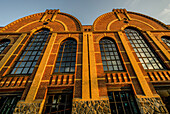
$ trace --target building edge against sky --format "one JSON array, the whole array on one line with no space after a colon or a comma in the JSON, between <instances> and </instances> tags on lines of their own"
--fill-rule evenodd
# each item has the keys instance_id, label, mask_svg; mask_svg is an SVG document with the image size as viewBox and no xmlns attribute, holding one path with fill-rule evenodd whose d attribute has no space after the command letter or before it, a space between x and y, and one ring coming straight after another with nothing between
<instances>
[{"instance_id":1,"label":"building edge against sky","mask_svg":"<svg viewBox=\"0 0 170 114\"><path fill-rule=\"evenodd\" d=\"M139 13L127 11L124 9L115 9L98 17L92 25L82 25L78 19L71 15L54 9L24 17L13 22L4 27L0 28L0 112L5 113L13 112L16 113L71 113L75 114L82 113L140 113L168 113L170 110L170 68L170 30L169 26L151 17Z\"/></svg>"}]
</instances>

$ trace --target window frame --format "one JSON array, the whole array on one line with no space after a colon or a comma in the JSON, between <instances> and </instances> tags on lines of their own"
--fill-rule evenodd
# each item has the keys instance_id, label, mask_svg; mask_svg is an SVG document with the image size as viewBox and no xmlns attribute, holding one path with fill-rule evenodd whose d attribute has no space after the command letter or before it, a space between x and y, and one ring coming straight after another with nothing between
<instances>
[{"instance_id":1,"label":"window frame","mask_svg":"<svg viewBox=\"0 0 170 114\"><path fill-rule=\"evenodd\" d=\"M102 63L104 72L126 72L126 71L125 67L123 63L123 59L121 55L120 56L120 51L119 51L117 43L112 39L108 37L105 37L101 39L100 38L99 45L101 55ZM109 41L111 43L107 43L107 45L106 45L103 43L101 43L102 41L107 42ZM109 68L109 66L112 66L113 70L108 70ZM106 62L111 61L111 65L108 65L108 63ZM116 66L115 69L117 66L117 70L114 70L114 66ZM109 59L110 57L110 60L107 60L107 55ZM107 69L106 71L104 67L105 67L106 65ZM109 50L106 50L106 46L108 49ZM103 63L105 62L106 64L104 65ZM105 57L105 60L102 58Z\"/></svg>"},{"instance_id":2,"label":"window frame","mask_svg":"<svg viewBox=\"0 0 170 114\"><path fill-rule=\"evenodd\" d=\"M2 54L4 51L9 45L11 43L11 40L6 38L0 40L0 45L1 47L0 47L0 54ZM1 46L1 44L3 45L3 44L6 44L5 46ZM4 48L1 50L1 48ZM2 44L1 42L3 42ZM7 44L6 43L7 43Z\"/></svg>"},{"instance_id":3,"label":"window frame","mask_svg":"<svg viewBox=\"0 0 170 114\"><path fill-rule=\"evenodd\" d=\"M77 40L76 40L73 38L68 38L64 40L60 43L58 50L57 56L55 62L54 70L53 69L53 74L75 74L76 69L77 55L78 45ZM69 41L69 39L72 43L74 40L75 44L73 45L71 45L72 46L76 46L76 48L74 48L75 51L68 51L70 52L65 51L65 46L64 48L65 44L65 42ZM74 67L74 71L72 72L64 72L60 72L60 68L64 68L64 71L65 71L65 68L67 67L69 67L69 71L70 71L71 67ZM57 69L57 67L56 69L57 64L59 64L58 70L59 72L54 71ZM63 51L60 51L62 46L64 47L62 50ZM70 58L70 61L68 61L66 60L69 58ZM68 62L71 64L68 66L67 65ZM66 56L69 54L71 54L71 56ZM64 64L66 65L62 66L62 62ZM58 61L58 60L60 56L60 61ZM71 43L66 44L66 45L70 46L70 45L67 45L69 44ZM67 54L65 57L64 54ZM63 57L64 59L64 63L63 62ZM73 49L73 47L71 48ZM61 53L61 57L60 55ZM73 57L73 61L72 59ZM73 55L75 56L72 56ZM74 62L74 65L73 64Z\"/></svg>"},{"instance_id":4,"label":"window frame","mask_svg":"<svg viewBox=\"0 0 170 114\"><path fill-rule=\"evenodd\" d=\"M165 43L168 48L170 48L170 36L162 36L161 39L163 43ZM168 43L167 44L167 42L168 42Z\"/></svg>"},{"instance_id":5,"label":"window frame","mask_svg":"<svg viewBox=\"0 0 170 114\"><path fill-rule=\"evenodd\" d=\"M127 108L125 108L125 104L126 102L129 106L129 109L131 113L134 113L136 110L136 114L140 113L138 106L133 93L131 90L122 90L118 91L108 91L108 95L109 99L110 109L112 109L114 107L117 114L120 112L118 109L117 105L118 106L119 103L122 107L121 110L122 111L124 112L122 113L126 113ZM115 94L115 93L119 93L117 94L119 98L118 99ZM125 98L122 97L124 93L125 97L124 95ZM116 97L117 99L116 101ZM134 109L135 108L137 109ZM112 113L112 110L111 111Z\"/></svg>"},{"instance_id":6,"label":"window frame","mask_svg":"<svg viewBox=\"0 0 170 114\"><path fill-rule=\"evenodd\" d=\"M34 71L35 67L37 64L37 63L41 57L42 54L41 54L44 49L48 43L50 36L50 30L45 28L38 30L34 33L32 34L24 47L15 61L15 62L11 68L9 72L9 75L31 75ZM22 69L18 74L16 73L19 68ZM23 69L28 69L26 73L22 72L25 70ZM18 68L17 64L21 65ZM35 45L39 43L40 43L40 45ZM36 48L39 46L39 47L37 50ZM29 59L25 60L24 59L28 58ZM29 65L27 64L32 63ZM46 39L43 38L47 37L46 38ZM34 46L31 45L35 44L34 45ZM15 72L14 70L15 69L16 69ZM12 73L13 71L14 71L14 73ZM23 63L24 65L21 64ZM30 55L29 53L30 51ZM23 59L22 57L23 55ZM22 60L20 60L21 58ZM43 32L44 31L46 32ZM38 41L39 40L41 41Z\"/></svg>"},{"instance_id":7,"label":"window frame","mask_svg":"<svg viewBox=\"0 0 170 114\"><path fill-rule=\"evenodd\" d=\"M46 113L46 108L49 107L50 107L50 111L48 113L50 112L51 113L52 108L53 104L55 106L57 106L57 102L53 102L55 98L55 96L64 95L66 99L63 99L66 101L64 103L60 103L60 104L58 102L59 107L61 105L62 106L64 106L64 112L67 111L66 108L68 106L70 106L71 111L70 109L71 113L72 111L72 104L73 94L71 90L63 90L62 92L60 91L61 92L57 91L59 92L55 91L49 91L47 94L43 109L43 114ZM49 99L51 95L52 99L51 103L49 103ZM68 95L70 99L71 97L71 99L68 100ZM71 102L68 102L69 101Z\"/></svg>"},{"instance_id":8,"label":"window frame","mask_svg":"<svg viewBox=\"0 0 170 114\"><path fill-rule=\"evenodd\" d=\"M146 70L166 70L166 66L164 65L162 60L158 57L157 53L155 53L155 52L149 43L140 31L134 28L129 27L125 29L124 29L126 36L128 39L137 57L142 65L145 71Z\"/></svg>"},{"instance_id":9,"label":"window frame","mask_svg":"<svg viewBox=\"0 0 170 114\"><path fill-rule=\"evenodd\" d=\"M7 94L0 94L0 97L5 97L6 100L3 102L2 107L0 107L0 111L3 111L1 110L5 109L5 105L6 105L8 106L8 109L9 107L11 112L9 113L14 112L15 108L17 105L17 104L20 100L22 95L21 93L17 93L15 94L9 94L11 95ZM9 101L11 97L13 101L14 99L15 101L15 103L13 102L15 104L11 105L11 101L9 106L9 104L7 105L8 102L8 99ZM12 109L13 107L13 110L10 109ZM14 98L15 96L15 100ZM2 103L2 100L1 101ZM17 101L16 102L16 100L17 100ZM6 109L6 111L7 111L7 110ZM15 106L15 107L14 107L14 106Z\"/></svg>"}]
</instances>

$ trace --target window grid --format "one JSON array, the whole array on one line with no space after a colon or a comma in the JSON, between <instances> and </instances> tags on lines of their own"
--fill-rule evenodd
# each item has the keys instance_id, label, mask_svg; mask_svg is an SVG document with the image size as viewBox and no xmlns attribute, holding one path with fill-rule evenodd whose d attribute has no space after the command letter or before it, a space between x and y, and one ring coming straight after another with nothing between
<instances>
[{"instance_id":1,"label":"window grid","mask_svg":"<svg viewBox=\"0 0 170 114\"><path fill-rule=\"evenodd\" d=\"M37 62L41 53L41 52L43 49L49 35L50 30L42 30L40 31L33 36L28 43L26 47L22 53L19 59L17 60L15 65L11 72L11 74L30 74L32 73Z\"/></svg>"},{"instance_id":2,"label":"window grid","mask_svg":"<svg viewBox=\"0 0 170 114\"><path fill-rule=\"evenodd\" d=\"M47 95L47 98L46 103L44 109L44 113L47 114L71 114L72 104L72 93L56 93L58 94L53 94Z\"/></svg>"},{"instance_id":3,"label":"window grid","mask_svg":"<svg viewBox=\"0 0 170 114\"><path fill-rule=\"evenodd\" d=\"M163 37L161 38L164 43L169 47L170 47L170 42L169 37Z\"/></svg>"},{"instance_id":4,"label":"window grid","mask_svg":"<svg viewBox=\"0 0 170 114\"><path fill-rule=\"evenodd\" d=\"M136 107L137 105L134 98L131 93L132 92L117 91L115 92L108 92L109 100L111 109L111 113L114 114L138 114L139 112L138 108Z\"/></svg>"},{"instance_id":5,"label":"window grid","mask_svg":"<svg viewBox=\"0 0 170 114\"><path fill-rule=\"evenodd\" d=\"M74 73L75 71L75 66L76 56L77 44L75 40L70 39L65 41L61 44L59 51L58 56L57 58L54 72L57 73Z\"/></svg>"},{"instance_id":6,"label":"window grid","mask_svg":"<svg viewBox=\"0 0 170 114\"><path fill-rule=\"evenodd\" d=\"M12 114L18 101L20 100L21 96L0 96L0 110L1 114Z\"/></svg>"},{"instance_id":7,"label":"window grid","mask_svg":"<svg viewBox=\"0 0 170 114\"><path fill-rule=\"evenodd\" d=\"M125 29L125 32L131 44L131 45L136 53L136 54L140 61L144 69L164 69L164 68L160 61L157 59L156 54L155 55L146 43L142 37L142 35L140 35L137 31L130 29Z\"/></svg>"},{"instance_id":8,"label":"window grid","mask_svg":"<svg viewBox=\"0 0 170 114\"><path fill-rule=\"evenodd\" d=\"M122 63L122 61L119 54L117 47L115 43L108 39L103 39L99 42L101 54L103 66L104 71L123 71L124 69Z\"/></svg>"},{"instance_id":9,"label":"window grid","mask_svg":"<svg viewBox=\"0 0 170 114\"><path fill-rule=\"evenodd\" d=\"M5 39L1 41L0 42L0 55L10 43L10 40L6 39Z\"/></svg>"}]
</instances>

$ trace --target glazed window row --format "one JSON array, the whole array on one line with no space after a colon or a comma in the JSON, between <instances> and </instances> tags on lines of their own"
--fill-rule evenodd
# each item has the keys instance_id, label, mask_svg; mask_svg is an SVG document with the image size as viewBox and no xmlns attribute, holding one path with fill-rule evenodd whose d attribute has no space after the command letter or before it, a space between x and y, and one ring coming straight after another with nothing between
<instances>
[{"instance_id":1,"label":"glazed window row","mask_svg":"<svg viewBox=\"0 0 170 114\"><path fill-rule=\"evenodd\" d=\"M21 54L19 58L15 61L15 63L11 69L10 74L32 74L33 71L36 64L39 59L43 49L45 48L45 45L48 45L48 40L46 40L50 38L49 33L51 32L47 29L42 29L42 30L35 32L28 42ZM131 28L127 28L126 30L125 28L125 33L130 42L133 49L142 65L144 69L148 70L157 69L166 69L166 68L162 61L150 46L148 42L146 41L144 37L140 32L136 30ZM54 73L74 73L75 71L76 57L77 48L77 44L76 40L72 39L67 39L61 43L59 48L58 55L56 59L56 65L55 63ZM100 48L103 67L104 71L124 71L125 69L117 45L115 41L109 38L104 38L99 41L99 44ZM6 39L0 41L0 52L1 54L10 43L10 40ZM162 37L162 41L168 45L166 46L170 46L170 40L166 37Z\"/></svg>"}]
</instances>

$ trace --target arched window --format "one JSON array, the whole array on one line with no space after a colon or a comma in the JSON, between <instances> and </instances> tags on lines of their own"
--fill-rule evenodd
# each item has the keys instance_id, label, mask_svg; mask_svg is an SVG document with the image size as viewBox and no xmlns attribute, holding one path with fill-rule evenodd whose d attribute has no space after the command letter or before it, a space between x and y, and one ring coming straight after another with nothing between
<instances>
[{"instance_id":1,"label":"arched window","mask_svg":"<svg viewBox=\"0 0 170 114\"><path fill-rule=\"evenodd\" d=\"M142 34L135 30L130 28L126 28L128 29L125 29L125 32L133 48L136 53L136 54L140 61L144 69L164 69L163 65L161 61L162 60L159 60L156 54L149 46L142 35Z\"/></svg>"},{"instance_id":2,"label":"arched window","mask_svg":"<svg viewBox=\"0 0 170 114\"><path fill-rule=\"evenodd\" d=\"M170 37L164 36L161 38L164 43L169 47L170 47Z\"/></svg>"},{"instance_id":3,"label":"arched window","mask_svg":"<svg viewBox=\"0 0 170 114\"><path fill-rule=\"evenodd\" d=\"M103 39L101 39L99 43L100 47L101 54L102 60L104 71L120 71L124 70L124 68L122 64L122 61L119 54L118 49L116 45L116 43L109 39L105 38Z\"/></svg>"},{"instance_id":4,"label":"arched window","mask_svg":"<svg viewBox=\"0 0 170 114\"><path fill-rule=\"evenodd\" d=\"M10 44L10 40L8 39L4 39L0 41L0 54L3 52L6 47Z\"/></svg>"},{"instance_id":5,"label":"arched window","mask_svg":"<svg viewBox=\"0 0 170 114\"><path fill-rule=\"evenodd\" d=\"M21 55L17 61L16 62L13 68L12 69L11 74L31 74L33 71L38 59L39 59L40 54L43 49L49 35L49 33L50 31L46 29L43 29L39 31L34 34L30 39L27 45L23 51Z\"/></svg>"},{"instance_id":6,"label":"arched window","mask_svg":"<svg viewBox=\"0 0 170 114\"><path fill-rule=\"evenodd\" d=\"M54 73L74 73L75 71L75 65L76 57L77 43L76 41L72 39L67 39L69 40L66 40L61 43L58 55L56 62Z\"/></svg>"}]
</instances>

